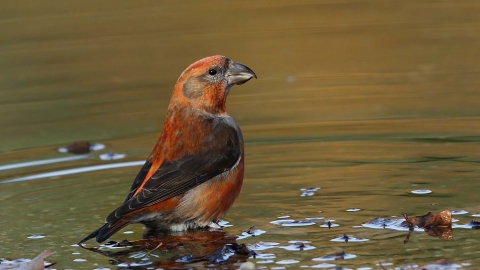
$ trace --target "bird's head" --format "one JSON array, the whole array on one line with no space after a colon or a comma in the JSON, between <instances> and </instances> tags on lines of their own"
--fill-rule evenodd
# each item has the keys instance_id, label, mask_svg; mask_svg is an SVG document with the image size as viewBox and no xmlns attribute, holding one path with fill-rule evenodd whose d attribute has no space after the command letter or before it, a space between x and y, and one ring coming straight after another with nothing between
<instances>
[{"instance_id":1,"label":"bird's head","mask_svg":"<svg viewBox=\"0 0 480 270\"><path fill-rule=\"evenodd\" d=\"M177 82L175 88L172 98L174 102L192 106L196 109L204 111L213 114L220 114L225 113L226 105L225 107L226 98L231 87L236 84L239 85L244 83L255 77L256 79L256 74L249 68L242 64L235 62L224 56L211 56L200 60L192 64L182 73Z\"/></svg>"}]
</instances>

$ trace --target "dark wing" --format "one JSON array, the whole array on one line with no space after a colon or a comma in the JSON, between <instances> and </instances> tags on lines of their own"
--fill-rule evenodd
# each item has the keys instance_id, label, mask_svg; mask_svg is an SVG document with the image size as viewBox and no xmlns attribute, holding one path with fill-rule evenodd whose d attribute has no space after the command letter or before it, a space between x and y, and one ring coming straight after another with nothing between
<instances>
[{"instance_id":1,"label":"dark wing","mask_svg":"<svg viewBox=\"0 0 480 270\"><path fill-rule=\"evenodd\" d=\"M146 182L140 191L134 196L131 195L138 187L141 182L137 183L142 172L149 165L144 166L135 180L127 201L108 216L106 220L108 222L133 211L146 207L182 194L214 177L231 169L237 162L241 155L242 147L239 135L233 127L224 124L216 127L212 142L206 142L205 149L197 155L186 155L176 160L170 162L164 161L159 168Z\"/></svg>"},{"instance_id":2,"label":"dark wing","mask_svg":"<svg viewBox=\"0 0 480 270\"><path fill-rule=\"evenodd\" d=\"M133 182L129 193L127 196L127 197L124 202L125 203L131 198L139 186L142 184L152 165L152 162L149 160L147 160L137 175Z\"/></svg>"}]
</instances>

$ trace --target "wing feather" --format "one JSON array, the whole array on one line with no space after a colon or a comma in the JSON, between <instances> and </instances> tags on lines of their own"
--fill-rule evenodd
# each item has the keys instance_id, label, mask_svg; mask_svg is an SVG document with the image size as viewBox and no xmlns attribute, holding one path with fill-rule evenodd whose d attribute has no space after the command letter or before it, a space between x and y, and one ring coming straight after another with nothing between
<instances>
[{"instance_id":1,"label":"wing feather","mask_svg":"<svg viewBox=\"0 0 480 270\"><path fill-rule=\"evenodd\" d=\"M189 154L171 162L165 161L161 164L157 171L146 181L140 191L136 191L143 181L139 180L146 175L151 166L148 161L144 165L137 176L132 185L132 189L123 205L118 208L107 217L107 222L139 209L146 207L185 193L195 187L233 168L241 156L242 147L240 138L235 129L226 124L220 127L216 127L217 131L215 135L220 136L214 141L222 143L213 144L207 149L196 155Z\"/></svg>"}]
</instances>

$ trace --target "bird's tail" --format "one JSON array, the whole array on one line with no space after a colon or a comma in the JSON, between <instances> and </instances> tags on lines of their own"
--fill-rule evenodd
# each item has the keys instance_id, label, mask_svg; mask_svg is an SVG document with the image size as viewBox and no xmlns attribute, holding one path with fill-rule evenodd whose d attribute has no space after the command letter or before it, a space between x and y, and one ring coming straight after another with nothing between
<instances>
[{"instance_id":1,"label":"bird's tail","mask_svg":"<svg viewBox=\"0 0 480 270\"><path fill-rule=\"evenodd\" d=\"M111 221L105 224L101 227L93 232L89 235L80 241L78 244L81 244L93 238L96 238L96 241L99 243L103 242L118 231L131 223L131 220L126 218L120 218Z\"/></svg>"}]
</instances>

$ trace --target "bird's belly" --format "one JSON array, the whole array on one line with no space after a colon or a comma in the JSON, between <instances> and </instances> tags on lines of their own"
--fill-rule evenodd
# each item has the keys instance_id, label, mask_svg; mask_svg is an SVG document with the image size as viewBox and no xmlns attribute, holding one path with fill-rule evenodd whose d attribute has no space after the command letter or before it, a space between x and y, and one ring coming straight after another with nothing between
<instances>
[{"instance_id":1,"label":"bird's belly","mask_svg":"<svg viewBox=\"0 0 480 270\"><path fill-rule=\"evenodd\" d=\"M198 186L185 194L175 211L175 215L184 220L187 221L193 222L196 227L203 227L208 226L211 222L215 222L224 216L233 204L236 198L240 192L243 180L243 162L239 162L239 164L230 171L225 173Z\"/></svg>"}]
</instances>

